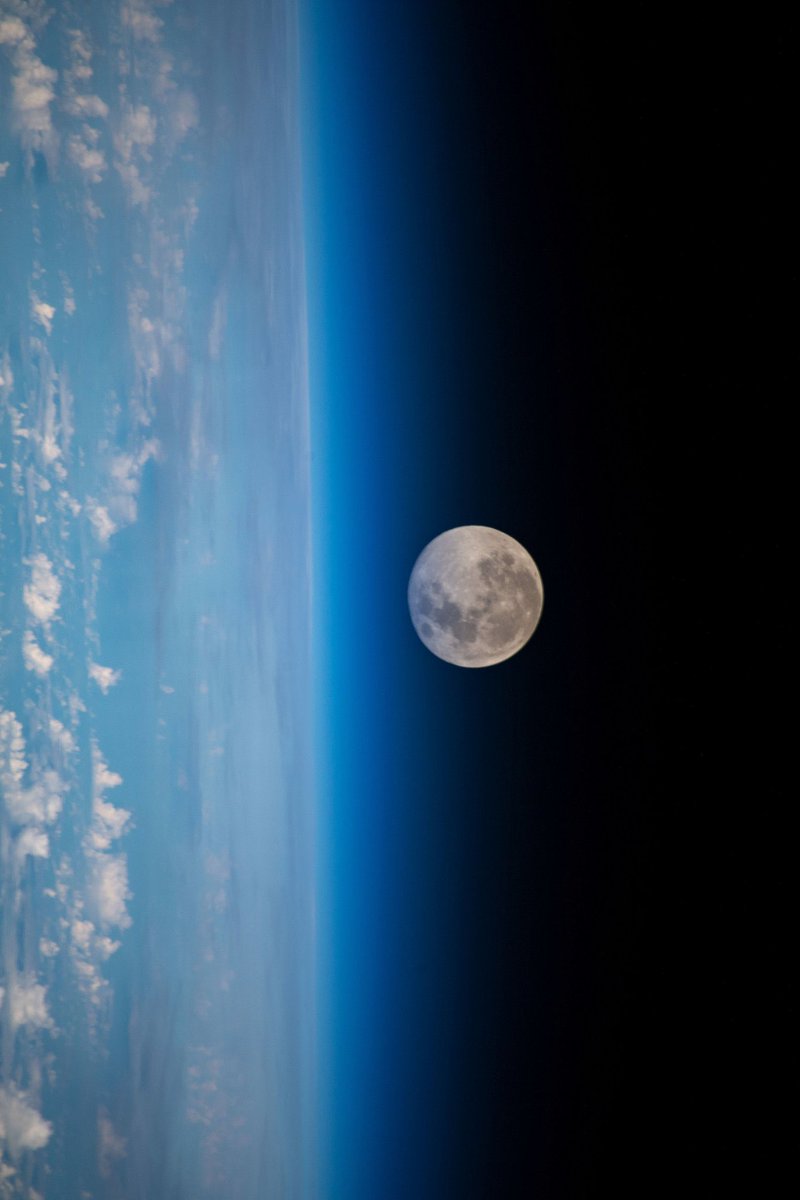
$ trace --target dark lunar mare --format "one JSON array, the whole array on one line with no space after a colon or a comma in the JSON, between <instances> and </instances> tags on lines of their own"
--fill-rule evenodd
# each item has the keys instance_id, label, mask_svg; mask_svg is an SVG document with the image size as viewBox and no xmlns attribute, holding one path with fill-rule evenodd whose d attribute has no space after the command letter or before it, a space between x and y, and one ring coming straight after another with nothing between
<instances>
[{"instance_id":1,"label":"dark lunar mare","mask_svg":"<svg viewBox=\"0 0 800 1200\"><path fill-rule=\"evenodd\" d=\"M415 611L428 619L441 630L450 632L459 643L474 643L477 638L477 625L476 620L479 610L469 608L466 618L460 605L455 602L441 585L437 585L442 598L440 604L435 602L431 589L423 588L414 594Z\"/></svg>"}]
</instances>

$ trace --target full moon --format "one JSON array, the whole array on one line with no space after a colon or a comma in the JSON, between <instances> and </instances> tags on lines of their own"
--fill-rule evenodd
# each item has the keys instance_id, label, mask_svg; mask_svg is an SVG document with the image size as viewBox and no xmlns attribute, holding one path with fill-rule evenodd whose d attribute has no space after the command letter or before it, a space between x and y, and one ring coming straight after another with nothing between
<instances>
[{"instance_id":1,"label":"full moon","mask_svg":"<svg viewBox=\"0 0 800 1200\"><path fill-rule=\"evenodd\" d=\"M470 525L450 529L432 540L424 549L413 567L408 587L408 605L413 626L428 650L446 661L464 667L482 667L496 664L516 654L530 638L540 618L543 604L542 582L537 566L525 548L509 535L489 527Z\"/></svg>"}]
</instances>

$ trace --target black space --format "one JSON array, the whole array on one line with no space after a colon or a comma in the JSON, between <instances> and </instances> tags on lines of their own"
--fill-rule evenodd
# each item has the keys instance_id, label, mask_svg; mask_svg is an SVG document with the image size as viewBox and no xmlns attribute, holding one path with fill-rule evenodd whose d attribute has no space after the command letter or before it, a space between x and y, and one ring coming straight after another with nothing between
<instances>
[{"instance_id":1,"label":"black space","mask_svg":"<svg viewBox=\"0 0 800 1200\"><path fill-rule=\"evenodd\" d=\"M788 63L782 30L650 5L452 4L413 9L439 67L442 157L439 182L454 316L450 333L462 425L451 525L474 520L506 529L533 550L546 582L545 614L523 670L522 656L454 695L466 747L492 746L459 793L463 894L458 1063L453 1084L461 1098L440 1193L463 1197L576 1197L720 1194L735 1183L770 1194L789 1120L778 1099L791 998L781 926L789 902L784 843L788 786L781 778L790 730L779 681L788 647L787 519L792 457L787 441L789 298L797 274L788 262Z\"/></svg>"}]
</instances>

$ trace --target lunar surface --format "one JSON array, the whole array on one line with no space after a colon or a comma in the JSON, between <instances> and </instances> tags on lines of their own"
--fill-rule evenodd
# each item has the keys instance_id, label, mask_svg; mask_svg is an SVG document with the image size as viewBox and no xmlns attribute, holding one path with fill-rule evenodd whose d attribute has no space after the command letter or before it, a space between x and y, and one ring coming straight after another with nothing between
<instances>
[{"instance_id":1,"label":"lunar surface","mask_svg":"<svg viewBox=\"0 0 800 1200\"><path fill-rule=\"evenodd\" d=\"M499 663L517 653L531 637L540 618L543 604L542 580L534 560L521 544L505 533L489 527L471 525L450 529L429 542L415 563L408 586L408 601L412 624L423 643L438 657L462 667L482 667Z\"/></svg>"}]
</instances>

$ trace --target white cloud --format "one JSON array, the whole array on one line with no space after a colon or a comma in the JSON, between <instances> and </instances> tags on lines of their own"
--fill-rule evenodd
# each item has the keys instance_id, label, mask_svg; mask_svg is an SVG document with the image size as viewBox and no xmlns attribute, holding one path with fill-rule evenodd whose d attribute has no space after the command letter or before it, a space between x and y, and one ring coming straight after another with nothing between
<instances>
[{"instance_id":1,"label":"white cloud","mask_svg":"<svg viewBox=\"0 0 800 1200\"><path fill-rule=\"evenodd\" d=\"M0 45L6 46L12 65L11 87L14 125L26 154L28 169L32 164L34 151L41 151L49 155L55 148L55 139L50 110L55 95L54 86L57 79L57 72L43 63L36 52L35 40L28 26L17 16L0 18Z\"/></svg>"},{"instance_id":2,"label":"white cloud","mask_svg":"<svg viewBox=\"0 0 800 1200\"><path fill-rule=\"evenodd\" d=\"M34 1029L41 1028L51 1029L53 1025L47 1009L45 987L35 982L31 975L10 981L7 999L10 1025L12 1032L24 1025Z\"/></svg>"},{"instance_id":3,"label":"white cloud","mask_svg":"<svg viewBox=\"0 0 800 1200\"><path fill-rule=\"evenodd\" d=\"M3 353L0 359L0 397L6 401L10 414L14 412L13 407L8 402L13 390L14 378L9 355L7 348Z\"/></svg>"},{"instance_id":4,"label":"white cloud","mask_svg":"<svg viewBox=\"0 0 800 1200\"><path fill-rule=\"evenodd\" d=\"M97 934L95 938L94 947L96 952L101 959L105 961L120 948L121 942L104 935Z\"/></svg>"},{"instance_id":5,"label":"white cloud","mask_svg":"<svg viewBox=\"0 0 800 1200\"><path fill-rule=\"evenodd\" d=\"M120 838L126 831L131 815L127 809L115 807L103 797L106 791L119 786L123 783L122 777L117 773L110 771L98 747L95 743L92 748L93 768L93 819L85 842L90 850L98 852L108 850L113 840Z\"/></svg>"},{"instance_id":6,"label":"white cloud","mask_svg":"<svg viewBox=\"0 0 800 1200\"><path fill-rule=\"evenodd\" d=\"M98 747L95 743L92 747L93 774L92 821L84 842L90 866L87 902L101 927L115 925L126 929L131 923L125 903L129 896L126 856L107 853L113 841L121 837L128 829L131 815L129 811L115 806L105 799L105 792L122 784L122 777L109 769ZM89 958L91 948L102 958L107 958L119 946L109 938L97 935L91 922L78 922L73 931L73 939Z\"/></svg>"},{"instance_id":7,"label":"white cloud","mask_svg":"<svg viewBox=\"0 0 800 1200\"><path fill-rule=\"evenodd\" d=\"M197 100L192 92L183 89L169 106L168 113L171 130L177 142L181 140L198 124L198 111Z\"/></svg>"},{"instance_id":8,"label":"white cloud","mask_svg":"<svg viewBox=\"0 0 800 1200\"><path fill-rule=\"evenodd\" d=\"M123 23L131 32L135 39L157 44L164 22L152 12L152 6L145 0L131 0L131 2L124 5L121 14Z\"/></svg>"},{"instance_id":9,"label":"white cloud","mask_svg":"<svg viewBox=\"0 0 800 1200\"><path fill-rule=\"evenodd\" d=\"M101 926L118 926L126 929L132 922L126 908L126 901L132 897L128 887L127 864L125 855L94 854L90 875L88 900Z\"/></svg>"},{"instance_id":10,"label":"white cloud","mask_svg":"<svg viewBox=\"0 0 800 1200\"><path fill-rule=\"evenodd\" d=\"M86 35L82 30L76 28L69 30L70 46L73 58L69 69L70 78L87 80L93 77L93 70L91 66L92 52Z\"/></svg>"},{"instance_id":11,"label":"white cloud","mask_svg":"<svg viewBox=\"0 0 800 1200\"><path fill-rule=\"evenodd\" d=\"M78 978L81 991L96 1009L109 994L109 985L100 972L100 965L119 949L121 943L98 931L94 921L84 916L84 899L77 896L73 898L69 922L61 922L69 927L71 959ZM128 926L131 922L124 909L124 895L120 896L119 884L116 894L109 888L113 888L113 881L102 879L102 861L109 856L88 851L87 857L90 863L90 891L86 898L89 904L107 916L119 915L123 917L121 923ZM106 895L98 895L95 890L98 884L106 888ZM97 910L94 915L99 919Z\"/></svg>"},{"instance_id":12,"label":"white cloud","mask_svg":"<svg viewBox=\"0 0 800 1200\"><path fill-rule=\"evenodd\" d=\"M12 80L14 105L19 123L27 132L42 136L50 132L51 124L49 107L54 98L53 85L57 78L57 72L46 66L34 55L25 58L23 70Z\"/></svg>"},{"instance_id":13,"label":"white cloud","mask_svg":"<svg viewBox=\"0 0 800 1200\"><path fill-rule=\"evenodd\" d=\"M161 450L156 439L149 439L134 452L125 452L114 455L111 459L108 468L108 476L102 503L90 496L87 502L87 512L98 540L104 545L122 528L135 522L137 515L137 499L144 467L151 457L157 457Z\"/></svg>"},{"instance_id":14,"label":"white cloud","mask_svg":"<svg viewBox=\"0 0 800 1200\"><path fill-rule=\"evenodd\" d=\"M99 1005L104 993L108 993L108 985L101 975L95 963L76 955L74 962L74 966L80 981L81 989L93 1004Z\"/></svg>"},{"instance_id":15,"label":"white cloud","mask_svg":"<svg viewBox=\"0 0 800 1200\"><path fill-rule=\"evenodd\" d=\"M0 162L0 179L4 178L9 168L10 164L7 160L4 162Z\"/></svg>"},{"instance_id":16,"label":"white cloud","mask_svg":"<svg viewBox=\"0 0 800 1200\"><path fill-rule=\"evenodd\" d=\"M31 414L35 425L31 431L31 435L37 446L44 468L53 467L57 474L61 466L56 461L62 456L58 438L59 431L58 412L56 404L56 394L58 387L58 379L52 359L43 343L39 343L39 375L38 404ZM50 332L52 319L55 309L49 305L40 305L34 296L36 311L41 310L40 319ZM44 484L38 484L45 490L49 490L49 483L46 479Z\"/></svg>"},{"instance_id":17,"label":"white cloud","mask_svg":"<svg viewBox=\"0 0 800 1200\"><path fill-rule=\"evenodd\" d=\"M117 1133L106 1110L101 1108L98 1113L98 1168L102 1177L108 1179L112 1172L114 1162L126 1156L127 1150L127 1141Z\"/></svg>"},{"instance_id":18,"label":"white cloud","mask_svg":"<svg viewBox=\"0 0 800 1200\"><path fill-rule=\"evenodd\" d=\"M75 740L73 734L64 726L62 722L55 718L51 718L49 722L49 730L51 741L61 749L64 754L71 754L75 749Z\"/></svg>"},{"instance_id":19,"label":"white cloud","mask_svg":"<svg viewBox=\"0 0 800 1200\"><path fill-rule=\"evenodd\" d=\"M67 109L72 115L86 119L107 119L109 112L108 105L97 95L75 93L68 98Z\"/></svg>"},{"instance_id":20,"label":"white cloud","mask_svg":"<svg viewBox=\"0 0 800 1200\"><path fill-rule=\"evenodd\" d=\"M27 35L27 28L23 22L17 17L5 17L0 20L0 45L14 45L19 43L25 39Z\"/></svg>"},{"instance_id":21,"label":"white cloud","mask_svg":"<svg viewBox=\"0 0 800 1200\"><path fill-rule=\"evenodd\" d=\"M26 630L23 636L22 650L24 663L27 670L32 671L41 677L46 676L50 670L54 661L52 656L48 654L41 648L30 630Z\"/></svg>"},{"instance_id":22,"label":"white cloud","mask_svg":"<svg viewBox=\"0 0 800 1200\"><path fill-rule=\"evenodd\" d=\"M56 956L60 951L59 945L53 940L42 937L39 943L39 951L44 957L51 958Z\"/></svg>"},{"instance_id":23,"label":"white cloud","mask_svg":"<svg viewBox=\"0 0 800 1200\"><path fill-rule=\"evenodd\" d=\"M87 959L96 956L105 961L118 949L121 943L113 940L106 935L98 934L95 926L91 920L75 917L70 927L73 947Z\"/></svg>"},{"instance_id":24,"label":"white cloud","mask_svg":"<svg viewBox=\"0 0 800 1200\"><path fill-rule=\"evenodd\" d=\"M128 106L113 139L116 155L115 166L128 193L129 203L146 207L152 194L152 189L142 181L141 169L151 158L150 149L155 142L156 132L156 119L146 105Z\"/></svg>"},{"instance_id":25,"label":"white cloud","mask_svg":"<svg viewBox=\"0 0 800 1200\"><path fill-rule=\"evenodd\" d=\"M52 331L52 321L56 311L54 307L44 302L39 301L37 296L34 294L31 299L32 309L32 315L35 320L44 327L49 336Z\"/></svg>"},{"instance_id":26,"label":"white cloud","mask_svg":"<svg viewBox=\"0 0 800 1200\"><path fill-rule=\"evenodd\" d=\"M110 516L107 507L96 502L93 498L88 497L86 509L96 537L103 545L107 544L113 534L117 532L117 526Z\"/></svg>"},{"instance_id":27,"label":"white cloud","mask_svg":"<svg viewBox=\"0 0 800 1200\"><path fill-rule=\"evenodd\" d=\"M109 802L101 800L95 800L92 824L87 836L87 845L96 851L103 851L109 849L113 840L122 836L125 832L131 815L129 811L122 808L118 808Z\"/></svg>"},{"instance_id":28,"label":"white cloud","mask_svg":"<svg viewBox=\"0 0 800 1200\"><path fill-rule=\"evenodd\" d=\"M137 166L133 162L116 161L115 166L128 193L130 204L146 208L152 196L152 189L143 183Z\"/></svg>"},{"instance_id":29,"label":"white cloud","mask_svg":"<svg viewBox=\"0 0 800 1200\"><path fill-rule=\"evenodd\" d=\"M58 499L56 503L60 512L71 512L73 517L77 517L82 508L76 499L67 492L66 488L61 488Z\"/></svg>"},{"instance_id":30,"label":"white cloud","mask_svg":"<svg viewBox=\"0 0 800 1200\"><path fill-rule=\"evenodd\" d=\"M109 470L109 508L115 521L121 524L131 524L136 520L137 514L136 498L139 492L142 472L144 467L151 457L155 457L160 449L156 440L148 440L135 454L125 453L117 455L112 459Z\"/></svg>"},{"instance_id":31,"label":"white cloud","mask_svg":"<svg viewBox=\"0 0 800 1200\"><path fill-rule=\"evenodd\" d=\"M94 145L88 144L90 139L83 139L77 134L72 134L68 142L68 151L70 159L85 175L89 183L98 184L102 182L103 176L107 169L107 165L104 153Z\"/></svg>"},{"instance_id":32,"label":"white cloud","mask_svg":"<svg viewBox=\"0 0 800 1200\"><path fill-rule=\"evenodd\" d=\"M219 359L221 351L227 320L227 297L224 290L216 296L213 307L211 324L208 335L208 349L210 357L215 361Z\"/></svg>"},{"instance_id":33,"label":"white cloud","mask_svg":"<svg viewBox=\"0 0 800 1200\"><path fill-rule=\"evenodd\" d=\"M48 834L44 830L34 827L26 827L22 831L17 839L15 850L18 862L22 862L27 856L43 858L49 857L50 850Z\"/></svg>"},{"instance_id":34,"label":"white cloud","mask_svg":"<svg viewBox=\"0 0 800 1200\"><path fill-rule=\"evenodd\" d=\"M61 811L63 802L63 794L66 789L65 783L54 770L45 770L28 788L5 789L6 806L10 819L19 825L34 824L49 824L55 821Z\"/></svg>"},{"instance_id":35,"label":"white cloud","mask_svg":"<svg viewBox=\"0 0 800 1200\"><path fill-rule=\"evenodd\" d=\"M142 288L133 288L129 294L128 307L128 317L131 343L140 384L147 396L153 380L159 377L161 370L161 357L159 341L159 332L153 320L147 316L145 310L149 303L148 292ZM146 420L142 417L142 423L149 423L149 415Z\"/></svg>"},{"instance_id":36,"label":"white cloud","mask_svg":"<svg viewBox=\"0 0 800 1200\"><path fill-rule=\"evenodd\" d=\"M110 771L98 747L94 744L92 748L93 768L93 795L102 796L105 791L119 786L123 783L123 779L118 773Z\"/></svg>"},{"instance_id":37,"label":"white cloud","mask_svg":"<svg viewBox=\"0 0 800 1200\"><path fill-rule=\"evenodd\" d=\"M107 694L111 687L115 686L121 676L121 670L90 662L88 670L90 678L94 681L104 694Z\"/></svg>"},{"instance_id":38,"label":"white cloud","mask_svg":"<svg viewBox=\"0 0 800 1200\"><path fill-rule=\"evenodd\" d=\"M7 798L21 789L23 777L28 765L25 756L26 748L21 725L13 712L0 709L0 783Z\"/></svg>"},{"instance_id":39,"label":"white cloud","mask_svg":"<svg viewBox=\"0 0 800 1200\"><path fill-rule=\"evenodd\" d=\"M24 603L35 620L45 625L54 618L58 610L61 585L53 571L52 564L45 554L40 552L26 562L31 568L30 582L25 585L23 592Z\"/></svg>"},{"instance_id":40,"label":"white cloud","mask_svg":"<svg viewBox=\"0 0 800 1200\"><path fill-rule=\"evenodd\" d=\"M104 211L88 196L84 203L83 210L87 218L92 222L104 219Z\"/></svg>"},{"instance_id":41,"label":"white cloud","mask_svg":"<svg viewBox=\"0 0 800 1200\"><path fill-rule=\"evenodd\" d=\"M37 1150L47 1145L52 1132L52 1127L29 1102L25 1094L17 1090L13 1084L0 1085L0 1138L6 1141L11 1152L15 1156L26 1151Z\"/></svg>"},{"instance_id":42,"label":"white cloud","mask_svg":"<svg viewBox=\"0 0 800 1200\"><path fill-rule=\"evenodd\" d=\"M67 786L55 770L38 771L30 786L24 787L23 780L29 765L25 757L26 748L21 725L13 712L0 710L0 786L9 818L18 825L40 825L52 823L61 811L63 794Z\"/></svg>"},{"instance_id":43,"label":"white cloud","mask_svg":"<svg viewBox=\"0 0 800 1200\"><path fill-rule=\"evenodd\" d=\"M91 921L76 917L73 921L71 927L71 935L74 946L86 955L90 955L95 928Z\"/></svg>"}]
</instances>

